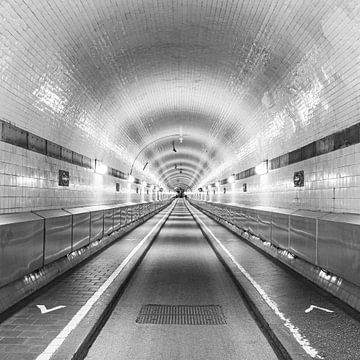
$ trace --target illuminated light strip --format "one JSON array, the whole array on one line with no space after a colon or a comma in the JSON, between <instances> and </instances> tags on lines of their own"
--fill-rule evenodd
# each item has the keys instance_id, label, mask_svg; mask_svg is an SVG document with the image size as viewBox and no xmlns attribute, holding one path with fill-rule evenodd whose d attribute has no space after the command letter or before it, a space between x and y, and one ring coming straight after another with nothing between
<instances>
[{"instance_id":1,"label":"illuminated light strip","mask_svg":"<svg viewBox=\"0 0 360 360\"><path fill-rule=\"evenodd\" d=\"M114 271L104 283L78 311L59 334L53 339L47 347L35 360L49 360L60 347L62 344L70 334L78 325L92 308L97 301L117 277L139 249L147 240L158 227L161 222L171 213L176 203L176 201L171 208L142 240L130 253L118 267Z\"/></svg>"},{"instance_id":2,"label":"illuminated light strip","mask_svg":"<svg viewBox=\"0 0 360 360\"><path fill-rule=\"evenodd\" d=\"M212 236L218 244L228 256L231 260L241 272L250 282L268 305L280 319L284 322L284 326L289 329L289 330L295 339L297 341L307 354L313 358L322 359L324 358L318 355L318 351L310 345L310 342L301 334L299 329L291 323L290 319L286 318L285 314L280 311L276 302L271 299L262 288L251 276L235 259L231 253L227 249L217 238L213 233L204 223L199 217L198 215L194 214L202 225Z\"/></svg>"}]
</instances>

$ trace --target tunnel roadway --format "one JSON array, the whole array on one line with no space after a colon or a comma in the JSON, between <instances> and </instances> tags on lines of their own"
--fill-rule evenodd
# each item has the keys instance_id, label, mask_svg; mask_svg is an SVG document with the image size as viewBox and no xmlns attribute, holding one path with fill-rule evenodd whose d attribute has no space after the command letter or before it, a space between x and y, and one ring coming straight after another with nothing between
<instances>
[{"instance_id":1,"label":"tunnel roadway","mask_svg":"<svg viewBox=\"0 0 360 360\"><path fill-rule=\"evenodd\" d=\"M90 350L86 360L96 360L102 358L111 360L120 359L242 359L278 359L251 315L236 287L204 237L183 202L179 201L158 237L140 265L112 314ZM212 324L190 325L192 316L188 314L188 325L186 319L168 319L164 316L159 323L136 323L140 309L146 304L198 306L199 305L220 305L226 320L226 324Z\"/></svg>"},{"instance_id":2,"label":"tunnel roadway","mask_svg":"<svg viewBox=\"0 0 360 360\"><path fill-rule=\"evenodd\" d=\"M292 359L312 359L356 360L360 351L360 329L359 316L334 298L265 256L189 204L178 200L175 206L164 210L97 255L77 267L2 315L0 319L0 352L2 360L82 359L87 352L87 359L256 359L277 359L276 355L255 320L239 291L239 286L245 290L272 333L281 338ZM150 323L141 323L139 315L145 305L187 306L188 313L206 305L219 310L219 323L212 324L213 315L199 316L172 317L172 320L159 320L159 316L150 316ZM224 268L212 249L217 251L228 271ZM242 267L243 272L232 268L235 262ZM263 290L263 294L255 290L255 284ZM194 218L208 238L202 234ZM307 312L311 305L319 306ZM251 277L244 279L244 271ZM276 340L272 345L278 351ZM199 320L201 324L189 325ZM228 273L233 274L234 283ZM309 354L308 349L317 351ZM329 309L331 313L320 309Z\"/></svg>"}]
</instances>

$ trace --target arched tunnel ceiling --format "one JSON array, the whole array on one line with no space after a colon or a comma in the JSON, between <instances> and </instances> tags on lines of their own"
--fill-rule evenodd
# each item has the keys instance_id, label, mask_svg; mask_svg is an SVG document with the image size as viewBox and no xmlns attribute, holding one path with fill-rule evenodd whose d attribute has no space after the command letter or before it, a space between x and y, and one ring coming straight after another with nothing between
<instances>
[{"instance_id":1,"label":"arched tunnel ceiling","mask_svg":"<svg viewBox=\"0 0 360 360\"><path fill-rule=\"evenodd\" d=\"M258 0L198 1L90 0L84 1L62 0L5 0L0 3L1 22L0 31L2 45L0 67L2 76L1 101L5 118L31 131L86 155L100 159L112 166L128 173L133 162L136 176L173 187L178 181L193 188L254 165L267 158L274 157L330 132L337 117L337 98L332 91L333 87L341 88L344 98L355 98L359 85L352 82L354 74L343 68L343 60L352 57L355 61L360 54L354 38L359 39L359 3L352 1L324 0ZM170 171L176 163L184 165L184 174ZM172 152L172 141L176 142L177 153Z\"/></svg>"}]
</instances>

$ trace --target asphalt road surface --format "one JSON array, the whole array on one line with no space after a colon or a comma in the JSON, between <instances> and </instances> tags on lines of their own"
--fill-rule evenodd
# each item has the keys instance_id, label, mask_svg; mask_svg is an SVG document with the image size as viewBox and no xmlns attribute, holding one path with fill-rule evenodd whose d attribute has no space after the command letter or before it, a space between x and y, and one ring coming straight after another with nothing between
<instances>
[{"instance_id":1,"label":"asphalt road surface","mask_svg":"<svg viewBox=\"0 0 360 360\"><path fill-rule=\"evenodd\" d=\"M186 208L182 200L178 200L177 205L149 251L136 271L112 314L88 352L86 360L97 360L102 359L111 360L130 359L153 360L166 359L187 360L198 359L275 360L277 357L246 306L236 287L209 245ZM147 309L151 312L149 316L139 317L140 312L144 315ZM184 312L184 316L176 316L180 312ZM157 311L163 311L161 317Z\"/></svg>"}]
</instances>

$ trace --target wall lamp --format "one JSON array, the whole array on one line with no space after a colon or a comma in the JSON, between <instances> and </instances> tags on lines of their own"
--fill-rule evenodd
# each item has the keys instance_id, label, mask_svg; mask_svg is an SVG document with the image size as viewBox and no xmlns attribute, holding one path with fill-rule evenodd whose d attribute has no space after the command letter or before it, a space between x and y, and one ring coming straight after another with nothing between
<instances>
[{"instance_id":1,"label":"wall lamp","mask_svg":"<svg viewBox=\"0 0 360 360\"><path fill-rule=\"evenodd\" d=\"M107 174L108 170L108 167L104 164L98 160L96 158L95 161L95 169L94 169L96 173L103 175Z\"/></svg>"},{"instance_id":2,"label":"wall lamp","mask_svg":"<svg viewBox=\"0 0 360 360\"><path fill-rule=\"evenodd\" d=\"M173 150L172 148L173 152L177 152L176 148L175 147L175 141L173 141L172 143L173 147Z\"/></svg>"},{"instance_id":3,"label":"wall lamp","mask_svg":"<svg viewBox=\"0 0 360 360\"><path fill-rule=\"evenodd\" d=\"M228 182L231 184L233 184L235 181L235 177L236 176L232 175L228 178Z\"/></svg>"},{"instance_id":4,"label":"wall lamp","mask_svg":"<svg viewBox=\"0 0 360 360\"><path fill-rule=\"evenodd\" d=\"M215 184L216 187L220 187L220 182L218 180Z\"/></svg>"},{"instance_id":5,"label":"wall lamp","mask_svg":"<svg viewBox=\"0 0 360 360\"><path fill-rule=\"evenodd\" d=\"M255 173L258 175L262 175L268 173L268 160L266 160L264 161L255 167Z\"/></svg>"},{"instance_id":6,"label":"wall lamp","mask_svg":"<svg viewBox=\"0 0 360 360\"><path fill-rule=\"evenodd\" d=\"M130 173L128 176L128 179L127 179L129 183L133 183L135 180L134 175L133 177Z\"/></svg>"}]
</instances>

